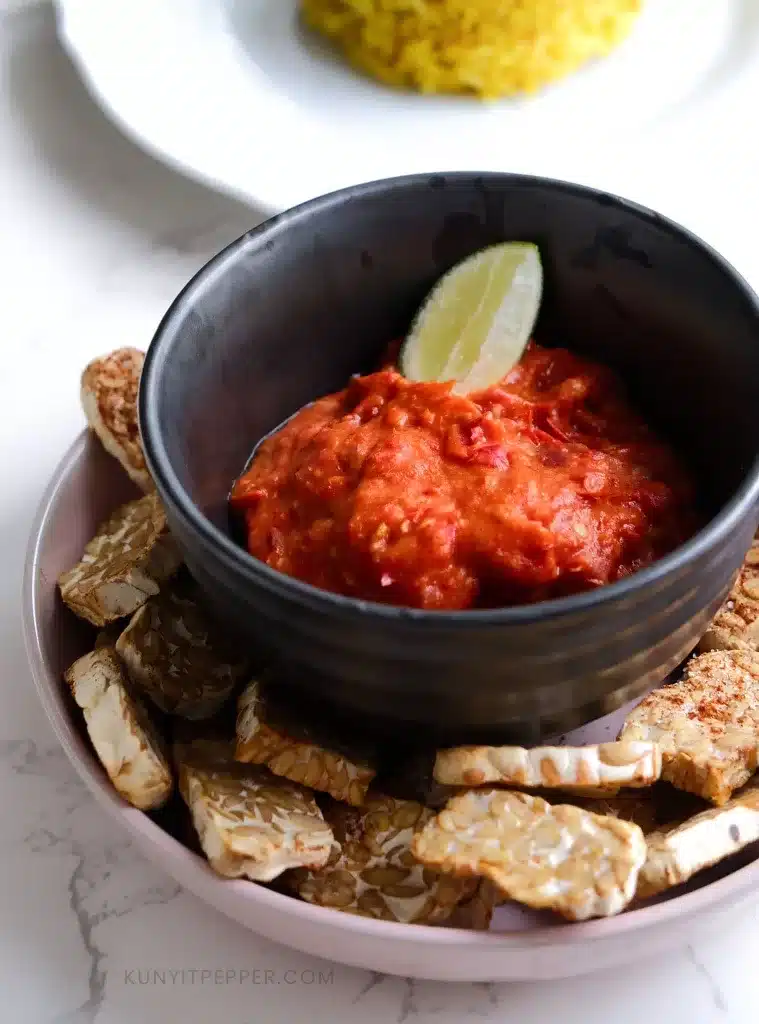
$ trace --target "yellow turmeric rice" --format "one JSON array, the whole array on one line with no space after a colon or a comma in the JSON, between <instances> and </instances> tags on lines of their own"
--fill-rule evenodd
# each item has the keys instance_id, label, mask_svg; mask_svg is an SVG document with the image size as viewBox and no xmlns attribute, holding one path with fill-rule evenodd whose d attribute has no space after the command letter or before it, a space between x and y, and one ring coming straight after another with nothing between
<instances>
[{"instance_id":1,"label":"yellow turmeric rice","mask_svg":"<svg viewBox=\"0 0 759 1024\"><path fill-rule=\"evenodd\" d=\"M487 98L531 92L578 69L589 60L606 55L627 36L639 14L643 0L301 0L306 23L332 40L354 65L387 84L428 93L465 93Z\"/></svg>"}]
</instances>

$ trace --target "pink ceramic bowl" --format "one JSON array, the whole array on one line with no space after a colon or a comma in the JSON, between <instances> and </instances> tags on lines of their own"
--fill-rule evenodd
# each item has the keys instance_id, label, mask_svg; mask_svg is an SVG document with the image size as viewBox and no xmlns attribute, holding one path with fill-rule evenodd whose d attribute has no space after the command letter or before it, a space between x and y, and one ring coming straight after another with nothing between
<instances>
[{"instance_id":1,"label":"pink ceramic bowl","mask_svg":"<svg viewBox=\"0 0 759 1024\"><path fill-rule=\"evenodd\" d=\"M64 669L92 643L92 633L72 617L59 600L55 581L60 572L75 563L98 525L117 504L135 495L119 467L87 432L82 434L69 450L56 471L33 527L25 575L23 601L28 654L40 699L71 762L98 801L116 819L144 854L190 891L251 930L295 949L350 965L403 976L446 981L488 981L535 980L571 976L621 964L691 940L695 931L723 921L731 909L753 898L759 884L759 849L755 846L698 879L698 883L659 902L610 919L578 924L561 923L552 917L508 907L498 909L492 930L486 933L376 921L313 906L248 882L221 879L202 860L150 817L126 804L111 786L94 755L61 678ZM627 708L572 734L580 742L611 738Z\"/></svg>"}]
</instances>

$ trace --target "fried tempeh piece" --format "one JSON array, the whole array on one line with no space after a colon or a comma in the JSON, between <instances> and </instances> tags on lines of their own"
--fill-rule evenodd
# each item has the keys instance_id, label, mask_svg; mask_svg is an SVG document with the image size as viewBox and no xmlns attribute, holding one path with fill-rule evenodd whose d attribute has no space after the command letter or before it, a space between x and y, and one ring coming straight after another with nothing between
<instances>
[{"instance_id":1,"label":"fried tempeh piece","mask_svg":"<svg viewBox=\"0 0 759 1024\"><path fill-rule=\"evenodd\" d=\"M153 490L154 485L147 468L139 432L138 415L138 397L139 383L145 356L141 351L133 348L122 348L94 360L85 368L81 380L81 403L89 426L98 437L108 453L118 460L132 480L145 492Z\"/></svg>"},{"instance_id":2,"label":"fried tempeh piece","mask_svg":"<svg viewBox=\"0 0 759 1024\"><path fill-rule=\"evenodd\" d=\"M217 735L174 738L172 745L173 758L176 764L188 763L209 768L213 766L226 766L234 762L234 740L230 740Z\"/></svg>"},{"instance_id":3,"label":"fried tempeh piece","mask_svg":"<svg viewBox=\"0 0 759 1024\"><path fill-rule=\"evenodd\" d=\"M173 779L166 748L140 700L133 692L122 666L113 648L101 647L77 660L64 674L76 702L82 710L90 739L99 759L119 794L132 805L143 810L158 808L166 802L173 789Z\"/></svg>"},{"instance_id":4,"label":"fried tempeh piece","mask_svg":"<svg viewBox=\"0 0 759 1024\"><path fill-rule=\"evenodd\" d=\"M699 650L703 652L717 650L740 649L759 653L759 539L755 539L726 601L700 641Z\"/></svg>"},{"instance_id":5,"label":"fried tempeh piece","mask_svg":"<svg viewBox=\"0 0 759 1024\"><path fill-rule=\"evenodd\" d=\"M667 830L656 831L647 837L647 856L639 877L636 895L641 898L648 898L687 881L696 874L759 840L759 785L755 781L724 806L705 811Z\"/></svg>"},{"instance_id":6,"label":"fried tempeh piece","mask_svg":"<svg viewBox=\"0 0 759 1024\"><path fill-rule=\"evenodd\" d=\"M235 703L231 701L224 706L221 712L211 719L201 720L194 720L181 717L173 717L169 720L170 740L174 759L178 764L182 761L207 765L212 763L225 764L235 761Z\"/></svg>"},{"instance_id":7,"label":"fried tempeh piece","mask_svg":"<svg viewBox=\"0 0 759 1024\"><path fill-rule=\"evenodd\" d=\"M613 817L636 824L642 831L646 835L656 830L659 824L656 804L648 790L642 792L633 790L628 793L620 793L607 797L594 798L585 800L578 804L584 809L598 815Z\"/></svg>"},{"instance_id":8,"label":"fried tempeh piece","mask_svg":"<svg viewBox=\"0 0 759 1024\"><path fill-rule=\"evenodd\" d=\"M266 765L273 773L328 794L337 800L357 806L363 804L368 788L376 773L370 765L325 748L298 724L285 720L288 716L278 707L260 682L254 681L248 686L240 697L238 705L236 757L239 761Z\"/></svg>"},{"instance_id":9,"label":"fried tempeh piece","mask_svg":"<svg viewBox=\"0 0 759 1024\"><path fill-rule=\"evenodd\" d=\"M198 720L210 718L219 710L248 671L248 662L235 645L190 596L170 588L152 598L136 612L116 643L116 649L124 661L134 682L159 708L168 713Z\"/></svg>"},{"instance_id":10,"label":"fried tempeh piece","mask_svg":"<svg viewBox=\"0 0 759 1024\"><path fill-rule=\"evenodd\" d=\"M125 623L117 621L99 630L96 635L94 647L96 649L104 647L114 647L121 633L125 627Z\"/></svg>"},{"instance_id":11,"label":"fried tempeh piece","mask_svg":"<svg viewBox=\"0 0 759 1024\"><path fill-rule=\"evenodd\" d=\"M503 901L503 897L494 884L487 879L481 879L473 895L458 905L447 922L449 926L468 930L487 931L490 927L494 910Z\"/></svg>"},{"instance_id":12,"label":"fried tempeh piece","mask_svg":"<svg viewBox=\"0 0 759 1024\"><path fill-rule=\"evenodd\" d=\"M152 494L121 506L99 529L95 537L87 544L81 561L69 571L63 573L58 580L62 599L75 614L99 628L135 612L149 597L159 593L160 585L178 570L182 560L167 530L165 514L157 496Z\"/></svg>"},{"instance_id":13,"label":"fried tempeh piece","mask_svg":"<svg viewBox=\"0 0 759 1024\"><path fill-rule=\"evenodd\" d=\"M650 786L661 775L661 753L655 743L631 741L605 743L582 747L538 747L531 749L512 746L491 747L483 746L467 746L438 751L433 772L436 782L454 786L479 786L490 784L509 786L571 789L575 794L587 789L594 793L615 792L624 786L632 788Z\"/></svg>"},{"instance_id":14,"label":"fried tempeh piece","mask_svg":"<svg viewBox=\"0 0 759 1024\"><path fill-rule=\"evenodd\" d=\"M553 909L571 921L619 914L634 896L638 874L647 854L643 833L637 825L614 818L599 816L572 805L551 805L537 796L499 789L471 790L453 798L444 809L417 834L412 843L412 852L421 862L442 872L488 878L505 897L537 909Z\"/></svg>"},{"instance_id":15,"label":"fried tempeh piece","mask_svg":"<svg viewBox=\"0 0 759 1024\"><path fill-rule=\"evenodd\" d=\"M668 783L660 782L645 790L623 790L614 795L595 799L582 799L576 802L583 808L596 814L611 816L637 824L645 835L670 827L675 823L697 814L710 807L705 801L694 795L674 788Z\"/></svg>"},{"instance_id":16,"label":"fried tempeh piece","mask_svg":"<svg viewBox=\"0 0 759 1024\"><path fill-rule=\"evenodd\" d=\"M629 714L620 735L621 740L651 740L661 745L663 761L662 778L679 788L700 796L719 806L727 802L733 792L747 782L756 769L759 756L759 662L744 651L719 651L700 655L687 664L681 680L653 691Z\"/></svg>"},{"instance_id":17,"label":"fried tempeh piece","mask_svg":"<svg viewBox=\"0 0 759 1024\"><path fill-rule=\"evenodd\" d=\"M320 871L294 873L291 880L293 890L307 902L367 917L407 923L433 923L445 921L461 901L472 896L478 886L473 880L452 878L424 868L411 854L410 845L415 831L433 816L431 812L414 801L397 800L381 795L371 795L362 809L334 803L325 810L325 816L333 828L336 844L328 865Z\"/></svg>"},{"instance_id":18,"label":"fried tempeh piece","mask_svg":"<svg viewBox=\"0 0 759 1024\"><path fill-rule=\"evenodd\" d=\"M333 834L311 793L304 788L275 777L265 769L231 762L222 765L213 757L209 760L207 751L180 750L179 779L180 791L190 810L202 848L212 868L225 877L244 877L254 881L269 882L291 868L318 868L326 864L333 846Z\"/></svg>"}]
</instances>

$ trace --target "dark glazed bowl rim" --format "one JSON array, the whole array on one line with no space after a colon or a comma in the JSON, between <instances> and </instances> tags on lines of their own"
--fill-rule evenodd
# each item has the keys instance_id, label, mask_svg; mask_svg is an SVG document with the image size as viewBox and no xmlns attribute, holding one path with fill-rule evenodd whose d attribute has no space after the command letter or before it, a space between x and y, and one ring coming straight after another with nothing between
<instances>
[{"instance_id":1,"label":"dark glazed bowl rim","mask_svg":"<svg viewBox=\"0 0 759 1024\"><path fill-rule=\"evenodd\" d=\"M187 313L243 254L264 247L294 224L369 196L382 196L399 189L437 187L480 187L484 184L551 190L620 209L670 234L708 258L722 274L730 278L756 316L759 334L759 298L746 281L724 257L688 229L644 206L609 193L555 179L502 172L453 172L402 176L356 185L316 198L270 218L238 238L209 260L179 293L160 322L146 356L139 393L140 428L148 466L159 490L167 494L184 520L233 572L241 572L252 585L262 586L318 611L330 611L347 616L375 616L380 619L413 621L440 627L519 625L589 611L605 603L624 598L679 571L723 541L735 530L749 510L759 501L759 453L734 496L701 531L671 553L625 579L588 592L527 605L484 610L432 611L376 603L329 592L279 572L252 556L205 517L180 482L166 450L157 413L157 394L169 352L181 331Z\"/></svg>"}]
</instances>

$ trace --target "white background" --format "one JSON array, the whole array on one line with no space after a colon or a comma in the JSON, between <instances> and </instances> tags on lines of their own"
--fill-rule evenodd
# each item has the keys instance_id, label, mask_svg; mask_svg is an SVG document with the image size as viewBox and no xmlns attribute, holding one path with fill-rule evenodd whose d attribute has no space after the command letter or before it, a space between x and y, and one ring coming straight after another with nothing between
<instances>
[{"instance_id":1,"label":"white background","mask_svg":"<svg viewBox=\"0 0 759 1024\"><path fill-rule=\"evenodd\" d=\"M159 317L180 286L214 251L256 222L256 213L175 176L123 140L92 104L56 44L52 14L45 6L26 8L26 0L0 0L0 468L0 1020L21 1024L126 1024L134 1021L243 1024L277 1022L351 1024L360 1018L375 1022L490 1021L538 1024L547 1021L626 1024L665 1019L671 1024L744 1023L756 1019L756 976L759 948L756 910L742 911L729 930L711 939L694 932L690 946L657 961L572 981L539 985L449 986L389 979L308 959L260 940L207 909L139 857L91 801L64 760L36 702L22 647L19 592L24 550L33 512L55 463L83 424L76 395L81 368L90 357L120 345L146 346ZM707 238L731 253L741 269L759 286L753 189L722 188L724 173L715 152L707 165L694 166L662 208L701 229ZM258 985L233 973L193 984L189 970L258 971ZM138 971L185 970L164 983L139 984Z\"/></svg>"}]
</instances>

